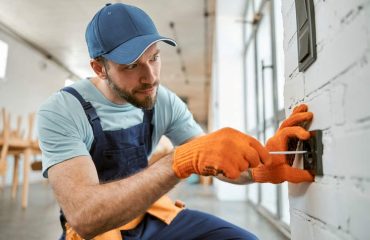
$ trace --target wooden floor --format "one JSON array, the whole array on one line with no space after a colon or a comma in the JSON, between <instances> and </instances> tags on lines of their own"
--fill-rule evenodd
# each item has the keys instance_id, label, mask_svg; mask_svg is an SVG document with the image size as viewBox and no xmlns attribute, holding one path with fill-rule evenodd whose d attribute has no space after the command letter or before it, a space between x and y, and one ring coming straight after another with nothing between
<instances>
[{"instance_id":1,"label":"wooden floor","mask_svg":"<svg viewBox=\"0 0 370 240\"><path fill-rule=\"evenodd\" d=\"M49 240L58 239L61 233L61 229L59 223L59 208L54 198L49 185L44 183L30 184L29 206L25 211L21 207L20 191L16 200L12 200L10 196L10 188L6 188L0 194L0 240ZM172 199L180 199L185 202L188 208L195 209L210 213L229 221L255 234L262 240L286 240L286 238L248 204L244 202L223 202L216 199L214 194L213 187L183 182L170 192Z\"/></svg>"}]
</instances>

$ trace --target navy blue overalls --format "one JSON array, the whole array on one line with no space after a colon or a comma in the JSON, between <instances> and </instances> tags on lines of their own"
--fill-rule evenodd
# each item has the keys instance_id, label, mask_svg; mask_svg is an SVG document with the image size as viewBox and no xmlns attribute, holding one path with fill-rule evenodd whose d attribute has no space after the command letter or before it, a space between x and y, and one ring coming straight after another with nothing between
<instances>
[{"instance_id":1,"label":"navy blue overalls","mask_svg":"<svg viewBox=\"0 0 370 240\"><path fill-rule=\"evenodd\" d=\"M104 182L108 181L121 179L135 173L148 166L148 162L147 158L151 151L153 126L151 122L154 110L144 110L143 122L130 128L111 131L103 131L100 121L95 109L90 103L85 101L79 93L71 87L67 87L61 90L68 92L77 98L81 104L92 127L94 138L90 153L97 170L100 182ZM142 222L135 228L131 230L121 232L124 240L155 239L171 240L172 239L206 239L210 240L229 239L257 239L254 235L236 226L222 220L211 215L196 211L186 209L181 211L169 225L152 216L147 214ZM61 216L62 228L64 228L65 219L62 213ZM65 232L61 239L65 239Z\"/></svg>"}]
</instances>

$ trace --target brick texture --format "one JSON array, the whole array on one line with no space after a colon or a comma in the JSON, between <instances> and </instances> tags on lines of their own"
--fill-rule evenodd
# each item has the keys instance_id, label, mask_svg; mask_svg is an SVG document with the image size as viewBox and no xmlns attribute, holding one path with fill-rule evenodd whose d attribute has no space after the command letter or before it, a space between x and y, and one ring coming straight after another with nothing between
<instances>
[{"instance_id":1,"label":"brick texture","mask_svg":"<svg viewBox=\"0 0 370 240\"><path fill-rule=\"evenodd\" d=\"M282 7L284 30L285 75L286 81L284 91L285 108L287 113L297 104L303 102L307 103L315 116L310 129L321 129L325 132L323 138L324 150L323 159L324 177L315 177L315 182L310 184L289 184L289 194L291 221L291 233L292 239L329 239L370 239L370 159L368 151L370 150L370 12L370 0L314 0L316 24L317 60L303 73L298 70L297 34L295 6L293 0L282 0Z\"/></svg>"}]
</instances>

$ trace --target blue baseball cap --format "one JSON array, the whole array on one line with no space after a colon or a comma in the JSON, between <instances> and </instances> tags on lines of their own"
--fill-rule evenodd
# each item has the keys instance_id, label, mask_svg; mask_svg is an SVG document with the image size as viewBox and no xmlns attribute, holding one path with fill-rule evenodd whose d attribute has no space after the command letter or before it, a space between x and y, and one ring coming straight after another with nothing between
<instances>
[{"instance_id":1,"label":"blue baseball cap","mask_svg":"<svg viewBox=\"0 0 370 240\"><path fill-rule=\"evenodd\" d=\"M95 58L101 56L107 59L120 64L130 64L134 62L153 44L159 41L165 42L173 46L176 46L176 42L172 39L160 36L151 18L142 10L136 7L120 3L111 4L109 3L104 6L100 11L98 11L90 22L87 27L85 36L90 57Z\"/></svg>"}]
</instances>

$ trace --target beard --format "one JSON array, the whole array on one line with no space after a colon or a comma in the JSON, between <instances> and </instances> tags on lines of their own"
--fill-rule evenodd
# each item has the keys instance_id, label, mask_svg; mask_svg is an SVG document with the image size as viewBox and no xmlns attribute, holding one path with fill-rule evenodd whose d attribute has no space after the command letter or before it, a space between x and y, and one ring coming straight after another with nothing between
<instances>
[{"instance_id":1,"label":"beard","mask_svg":"<svg viewBox=\"0 0 370 240\"><path fill-rule=\"evenodd\" d=\"M144 99L140 99L134 96L137 91L141 91L155 87L159 85L158 81L157 81L153 84L148 84L146 83L142 84L138 87L134 88L131 92L121 88L115 84L112 80L108 74L106 80L108 84L108 85L113 91L117 96L138 108L149 110L153 108L157 98L158 87L155 92L154 96L147 96L146 95Z\"/></svg>"}]
</instances>

